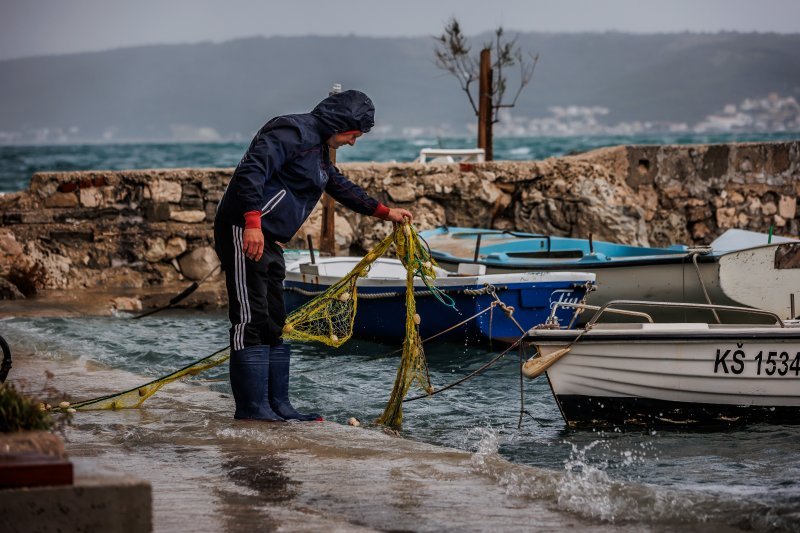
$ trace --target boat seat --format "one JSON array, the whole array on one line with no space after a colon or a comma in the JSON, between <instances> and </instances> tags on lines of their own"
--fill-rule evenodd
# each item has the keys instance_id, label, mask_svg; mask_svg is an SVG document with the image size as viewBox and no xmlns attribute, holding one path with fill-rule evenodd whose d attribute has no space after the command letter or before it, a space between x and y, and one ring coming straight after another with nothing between
<instances>
[{"instance_id":1,"label":"boat seat","mask_svg":"<svg viewBox=\"0 0 800 533\"><path fill-rule=\"evenodd\" d=\"M709 325L706 323L643 323L641 325L643 330L705 330L709 329Z\"/></svg>"},{"instance_id":2,"label":"boat seat","mask_svg":"<svg viewBox=\"0 0 800 533\"><path fill-rule=\"evenodd\" d=\"M555 259L578 259L582 258L584 254L581 250L553 250L549 251L543 250L542 251L520 252L507 252L506 255L511 258L534 259L546 259L550 258Z\"/></svg>"},{"instance_id":3,"label":"boat seat","mask_svg":"<svg viewBox=\"0 0 800 533\"><path fill-rule=\"evenodd\" d=\"M593 330L642 330L659 331L682 330L705 330L709 329L709 324L703 323L623 323L613 322L607 323L599 322L593 325Z\"/></svg>"}]
</instances>

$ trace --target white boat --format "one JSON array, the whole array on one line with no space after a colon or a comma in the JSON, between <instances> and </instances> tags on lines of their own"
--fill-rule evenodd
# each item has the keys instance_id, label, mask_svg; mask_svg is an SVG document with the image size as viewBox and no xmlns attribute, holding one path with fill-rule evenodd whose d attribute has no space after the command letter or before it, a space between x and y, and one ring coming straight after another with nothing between
<instances>
[{"instance_id":1,"label":"white boat","mask_svg":"<svg viewBox=\"0 0 800 533\"><path fill-rule=\"evenodd\" d=\"M764 422L800 423L800 321L783 321L772 313L773 324L645 323L597 323L598 317L609 309L627 307L689 305L652 302L629 302L619 301L606 304L582 329L532 329L525 340L536 346L539 355L525 364L545 369L553 394L569 427L685 426L714 426ZM713 306L719 311L752 313L753 309Z\"/></svg>"}]
</instances>

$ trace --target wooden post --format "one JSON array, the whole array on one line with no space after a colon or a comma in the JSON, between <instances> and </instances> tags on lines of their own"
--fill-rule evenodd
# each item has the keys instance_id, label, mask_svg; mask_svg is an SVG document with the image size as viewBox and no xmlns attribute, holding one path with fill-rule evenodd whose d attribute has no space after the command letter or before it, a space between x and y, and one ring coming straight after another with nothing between
<instances>
[{"instance_id":1,"label":"wooden post","mask_svg":"<svg viewBox=\"0 0 800 533\"><path fill-rule=\"evenodd\" d=\"M491 49L482 49L480 56L479 93L479 113L478 136L478 147L485 149L485 161L493 161L492 121L492 97L491 92L492 82L491 53Z\"/></svg>"},{"instance_id":2,"label":"wooden post","mask_svg":"<svg viewBox=\"0 0 800 533\"><path fill-rule=\"evenodd\" d=\"M333 198L326 194L323 194L322 201L322 217L319 251L328 253L332 256L336 256L335 235L335 207ZM330 148L329 152L332 165L336 163L336 149ZM332 89L330 95L341 92L341 84L334 84Z\"/></svg>"}]
</instances>

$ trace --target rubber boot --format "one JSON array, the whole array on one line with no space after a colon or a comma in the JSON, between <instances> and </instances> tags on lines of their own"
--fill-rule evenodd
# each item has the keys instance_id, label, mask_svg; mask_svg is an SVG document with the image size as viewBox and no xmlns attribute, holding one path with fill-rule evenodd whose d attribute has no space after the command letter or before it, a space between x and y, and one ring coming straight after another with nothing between
<instances>
[{"instance_id":1,"label":"rubber boot","mask_svg":"<svg viewBox=\"0 0 800 533\"><path fill-rule=\"evenodd\" d=\"M270 347L265 345L247 347L241 350L232 350L229 364L231 385L236 406L234 418L280 422L285 421L270 408L269 394Z\"/></svg>"},{"instance_id":2,"label":"rubber boot","mask_svg":"<svg viewBox=\"0 0 800 533\"><path fill-rule=\"evenodd\" d=\"M314 413L303 414L296 411L290 402L288 393L291 350L290 345L284 343L272 347L269 374L269 401L273 411L287 420L312 421L323 421L322 415Z\"/></svg>"}]
</instances>

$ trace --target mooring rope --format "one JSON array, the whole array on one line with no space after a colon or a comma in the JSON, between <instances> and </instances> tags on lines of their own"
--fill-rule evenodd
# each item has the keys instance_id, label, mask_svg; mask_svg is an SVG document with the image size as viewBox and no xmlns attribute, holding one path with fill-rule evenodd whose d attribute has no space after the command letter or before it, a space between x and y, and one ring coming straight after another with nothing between
<instances>
[{"instance_id":1,"label":"mooring rope","mask_svg":"<svg viewBox=\"0 0 800 533\"><path fill-rule=\"evenodd\" d=\"M692 259L693 264L697 274L700 285L705 297L706 301L709 305L713 305L707 290L703 279L701 273L697 260L697 256L703 253L702 251L694 251L689 255ZM711 310L718 324L722 323L715 309L712 308Z\"/></svg>"},{"instance_id":2,"label":"mooring rope","mask_svg":"<svg viewBox=\"0 0 800 533\"><path fill-rule=\"evenodd\" d=\"M507 354L512 349L518 346L526 335L523 335L505 350L483 365L479 368L463 377L449 384L425 394L409 398L404 399L403 402L409 402L433 396L457 386L477 376L495 364Z\"/></svg>"},{"instance_id":3,"label":"mooring rope","mask_svg":"<svg viewBox=\"0 0 800 533\"><path fill-rule=\"evenodd\" d=\"M438 292L445 294L463 294L471 296L478 296L487 294L491 294L492 286L487 284L486 286L480 289L461 289L457 290L436 288ZM382 292L378 293L359 293L359 298L366 299L378 299L399 297L405 294L405 292ZM304 296L313 297L323 294L326 290L313 291L299 287L289 286L284 288L284 292L295 292ZM427 288L425 289L419 289L414 291L415 297L420 296L436 296ZM504 290L508 288L507 286L493 287L498 290Z\"/></svg>"},{"instance_id":4,"label":"mooring rope","mask_svg":"<svg viewBox=\"0 0 800 533\"><path fill-rule=\"evenodd\" d=\"M157 313L164 310L171 308L194 292L207 280L221 268L221 264L219 264L198 281L193 282L192 284L170 300L167 305L148 311L133 317L133 319L140 319Z\"/></svg>"}]
</instances>

